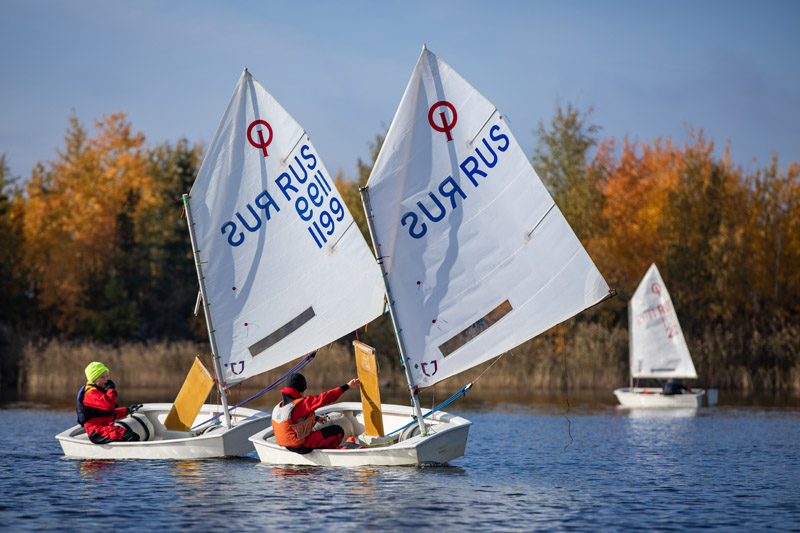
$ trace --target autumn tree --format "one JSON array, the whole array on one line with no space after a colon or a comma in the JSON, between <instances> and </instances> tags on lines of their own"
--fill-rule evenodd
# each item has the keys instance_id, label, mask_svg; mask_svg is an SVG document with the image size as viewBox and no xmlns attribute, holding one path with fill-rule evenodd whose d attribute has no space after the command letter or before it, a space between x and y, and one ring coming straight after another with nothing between
<instances>
[{"instance_id":1,"label":"autumn tree","mask_svg":"<svg viewBox=\"0 0 800 533\"><path fill-rule=\"evenodd\" d=\"M714 322L744 324L760 313L780 309L796 315L798 243L797 217L798 203L798 165L792 164L786 172L779 172L776 163L748 178L733 164L728 149L720 159L714 156L714 143L706 139L702 131L691 130L683 147L658 138L650 143L623 143L620 155L616 155L613 141L603 141L592 163L593 171L602 176L602 231L591 239L589 250L610 283L618 287L623 300L627 301L650 263L657 262L686 327L697 329Z\"/></svg>"},{"instance_id":2,"label":"autumn tree","mask_svg":"<svg viewBox=\"0 0 800 533\"><path fill-rule=\"evenodd\" d=\"M142 302L144 317L141 327L142 335L148 338L184 338L194 336L199 339L206 339L205 323L202 318L190 318L199 290L187 225L182 209L181 195L189 192L202 162L202 145L191 145L184 139L173 145L165 143L149 151L148 171L153 178L158 198L153 217L142 226L138 239L146 258L150 274Z\"/></svg>"},{"instance_id":3,"label":"autumn tree","mask_svg":"<svg viewBox=\"0 0 800 533\"><path fill-rule=\"evenodd\" d=\"M3 296L0 300L0 326L15 327L23 323L30 315L30 301L25 294L27 287L22 254L20 191L17 185L17 178L11 176L6 160L6 155L1 155L0 160L0 292Z\"/></svg>"},{"instance_id":4,"label":"autumn tree","mask_svg":"<svg viewBox=\"0 0 800 533\"><path fill-rule=\"evenodd\" d=\"M744 243L751 276L748 281L748 303L756 313L781 316L785 318L800 316L800 234L800 165L796 161L790 164L786 170L779 170L777 156L773 155L770 165L766 168L757 170L747 178L748 198L744 228Z\"/></svg>"},{"instance_id":5,"label":"autumn tree","mask_svg":"<svg viewBox=\"0 0 800 533\"><path fill-rule=\"evenodd\" d=\"M104 336L136 326L140 316L135 304L138 279L128 277L131 269L124 263L137 260L130 252L133 234L151 218L156 202L155 189L151 175L147 171L147 158L143 149L144 134L133 132L123 113L115 113L96 122L97 135L89 139L87 129L73 115L65 136L65 148L54 162L36 167L27 185L23 229L27 262L33 273L33 287L42 311L47 313L58 330L66 334L78 333L94 326Z\"/></svg>"},{"instance_id":6,"label":"autumn tree","mask_svg":"<svg viewBox=\"0 0 800 533\"><path fill-rule=\"evenodd\" d=\"M678 180L668 192L668 204L663 215L664 274L676 281L674 290L670 289L673 298L683 311L682 315L697 329L713 322L722 321L728 322L740 317L744 296L742 279L740 231L744 223L742 210L746 192L741 170L733 165L727 149L721 159L713 156L714 142L705 139L702 131L696 133L692 129L681 152L682 162L678 175Z\"/></svg>"},{"instance_id":7,"label":"autumn tree","mask_svg":"<svg viewBox=\"0 0 800 533\"><path fill-rule=\"evenodd\" d=\"M345 179L340 171L335 179L335 184L353 218L367 241L371 245L368 228L360 195L359 188L365 186L382 147L385 138L385 134L376 134L374 141L368 142L371 160L368 164L359 157L357 161L357 167L358 175L357 179Z\"/></svg>"},{"instance_id":8,"label":"autumn tree","mask_svg":"<svg viewBox=\"0 0 800 533\"><path fill-rule=\"evenodd\" d=\"M597 182L599 178L588 166L590 149L597 145L596 135L601 127L587 122L593 109L582 112L569 104L564 108L558 105L548 128L540 121L535 134L538 138L533 158L533 166L579 239L585 242L595 231L596 216L600 207L601 196L599 192Z\"/></svg>"}]
</instances>

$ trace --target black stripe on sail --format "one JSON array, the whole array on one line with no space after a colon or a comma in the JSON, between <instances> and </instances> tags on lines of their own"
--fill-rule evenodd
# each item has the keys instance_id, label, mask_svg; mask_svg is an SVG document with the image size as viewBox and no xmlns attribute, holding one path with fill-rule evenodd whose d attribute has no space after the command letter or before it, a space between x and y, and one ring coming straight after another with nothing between
<instances>
[{"instance_id":1,"label":"black stripe on sail","mask_svg":"<svg viewBox=\"0 0 800 533\"><path fill-rule=\"evenodd\" d=\"M485 331L503 317L513 310L510 301L506 300L484 316L438 347L444 357L448 356L473 339Z\"/></svg>"},{"instance_id":2,"label":"black stripe on sail","mask_svg":"<svg viewBox=\"0 0 800 533\"><path fill-rule=\"evenodd\" d=\"M315 315L314 308L310 307L284 325L257 342L248 347L250 354L254 357L263 352L301 327L312 319Z\"/></svg>"}]
</instances>

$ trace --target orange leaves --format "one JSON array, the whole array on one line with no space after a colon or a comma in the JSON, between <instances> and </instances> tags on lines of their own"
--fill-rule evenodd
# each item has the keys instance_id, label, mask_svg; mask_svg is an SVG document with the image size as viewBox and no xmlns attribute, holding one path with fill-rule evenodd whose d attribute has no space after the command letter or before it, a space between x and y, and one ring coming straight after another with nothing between
<instances>
[{"instance_id":1,"label":"orange leaves","mask_svg":"<svg viewBox=\"0 0 800 533\"><path fill-rule=\"evenodd\" d=\"M593 245L607 271L612 284L625 283L642 275L650 264L660 256L665 245L665 216L671 192L676 189L680 181L680 172L683 165L683 154L668 141L663 144L659 138L651 144L630 143L625 138L619 158L614 157L614 141L602 143L592 164L606 175L601 186L603 201L602 217L605 222L605 231L600 234L596 233Z\"/></svg>"},{"instance_id":2,"label":"orange leaves","mask_svg":"<svg viewBox=\"0 0 800 533\"><path fill-rule=\"evenodd\" d=\"M119 215L126 210L134 222L147 219L156 203L155 183L148 171L148 160L143 150L144 134L132 132L124 113L115 113L95 123L97 135L91 139L76 117L72 117L65 137L66 149L56 160L36 170L26 189L24 232L28 262L36 272L38 295L43 306L53 311L57 327L68 334L81 322L91 314L84 305L86 288L93 276L111 268L119 243Z\"/></svg>"},{"instance_id":3,"label":"orange leaves","mask_svg":"<svg viewBox=\"0 0 800 533\"><path fill-rule=\"evenodd\" d=\"M746 180L749 192L746 211L747 225L744 234L744 242L755 276L753 285L760 297L758 303L763 309L783 313L790 311L794 313L800 312L798 297L800 293L800 165L795 161L784 172L777 167L777 156L773 156L772 162L768 168L759 170Z\"/></svg>"},{"instance_id":4,"label":"orange leaves","mask_svg":"<svg viewBox=\"0 0 800 533\"><path fill-rule=\"evenodd\" d=\"M586 245L610 284L618 288L623 296L631 294L651 262L657 263L668 282L673 299L692 325L764 311L798 313L800 306L796 303L800 292L800 180L800 165L792 163L786 172L779 172L776 160L771 167L745 179L740 168L732 166L728 149L720 160L713 155L714 143L706 140L702 132L691 130L683 147L659 139L646 143L629 143L626 138L617 156L613 139L602 142L590 166L591 172L600 175L601 207L600 225Z\"/></svg>"}]
</instances>

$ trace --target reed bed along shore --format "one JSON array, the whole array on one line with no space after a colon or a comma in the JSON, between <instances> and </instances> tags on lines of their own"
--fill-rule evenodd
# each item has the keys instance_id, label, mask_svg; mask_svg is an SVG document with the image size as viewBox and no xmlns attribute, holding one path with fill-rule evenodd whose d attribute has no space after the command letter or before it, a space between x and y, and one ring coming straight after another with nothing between
<instances>
[{"instance_id":1,"label":"reed bed along shore","mask_svg":"<svg viewBox=\"0 0 800 533\"><path fill-rule=\"evenodd\" d=\"M474 379L485 390L557 391L567 386L571 390L610 390L628 384L628 333L624 328L608 328L594 323L573 323L557 327L500 357L437 384L437 391L457 390ZM192 342L124 343L112 346L98 343L49 340L29 342L23 347L19 367L18 390L22 392L43 391L58 393L76 391L84 382L83 369L90 361L102 361L109 367L114 380L121 388L179 390L196 354L211 368L208 344ZM770 332L747 335L743 332L711 328L695 339L689 339L689 345L699 377L692 385L727 390L800 392L800 326L776 323ZM352 345L335 343L322 349L304 371L313 381L315 389L329 388L346 382L356 375ZM404 390L405 384L397 359L378 348L379 374L382 390ZM274 382L291 367L292 363L248 380L242 386L248 390L258 390Z\"/></svg>"}]
</instances>

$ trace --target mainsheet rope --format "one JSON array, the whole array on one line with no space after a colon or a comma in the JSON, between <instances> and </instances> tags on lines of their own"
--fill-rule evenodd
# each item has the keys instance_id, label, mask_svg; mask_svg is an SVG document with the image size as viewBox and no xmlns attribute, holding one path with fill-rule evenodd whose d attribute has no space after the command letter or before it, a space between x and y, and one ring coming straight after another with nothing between
<instances>
[{"instance_id":1,"label":"mainsheet rope","mask_svg":"<svg viewBox=\"0 0 800 533\"><path fill-rule=\"evenodd\" d=\"M423 419L426 418L435 412L444 408L451 403L462 396L466 395L467 391L473 386L475 382L479 379L502 357L509 352L505 352L499 356L476 378L446 400L423 415ZM416 418L404 426L388 434L387 436L393 435L417 423Z\"/></svg>"},{"instance_id":2,"label":"mainsheet rope","mask_svg":"<svg viewBox=\"0 0 800 533\"><path fill-rule=\"evenodd\" d=\"M454 401L458 398L466 394L466 393L473 385L475 381L471 382L454 394L449 398L423 415L423 419L435 412L442 409ZM393 435L417 423L416 418L404 426L388 434L387 436Z\"/></svg>"},{"instance_id":3,"label":"mainsheet rope","mask_svg":"<svg viewBox=\"0 0 800 533\"><path fill-rule=\"evenodd\" d=\"M285 381L289 375L300 370L301 369L313 360L317 352L315 351L301 360L281 377L266 388L247 399L229 408L229 412L266 393L272 390ZM219 413L213 417L192 427L191 431L217 419L225 413Z\"/></svg>"}]
</instances>

